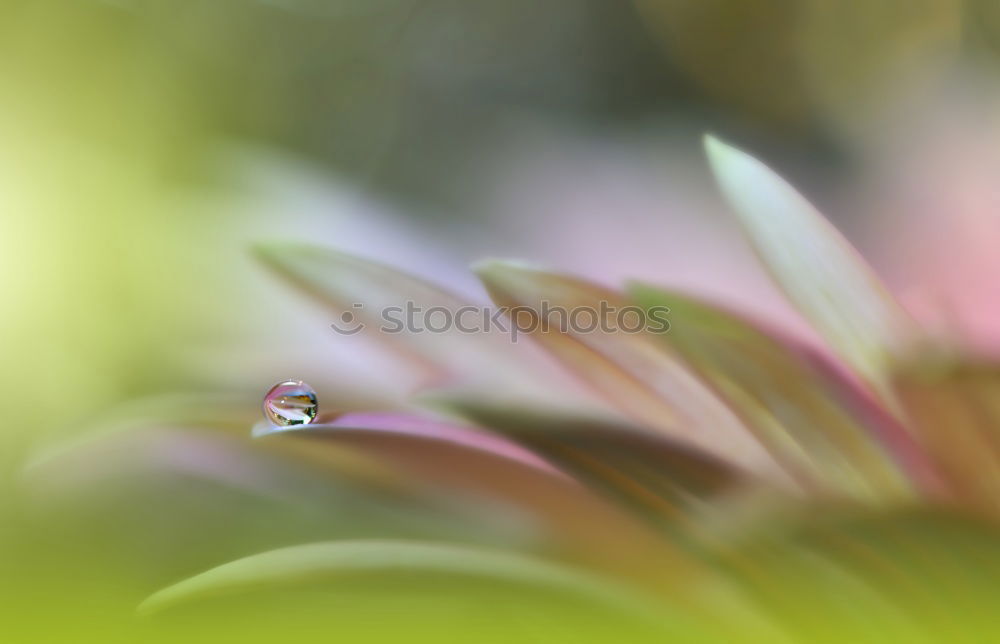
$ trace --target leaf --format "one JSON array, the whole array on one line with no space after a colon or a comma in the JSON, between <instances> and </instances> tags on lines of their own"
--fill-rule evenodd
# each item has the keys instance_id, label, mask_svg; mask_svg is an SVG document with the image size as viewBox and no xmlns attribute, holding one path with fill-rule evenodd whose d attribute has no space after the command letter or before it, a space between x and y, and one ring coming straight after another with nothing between
<instances>
[{"instance_id":1,"label":"leaf","mask_svg":"<svg viewBox=\"0 0 1000 644\"><path fill-rule=\"evenodd\" d=\"M645 616L650 610L647 600L636 593L582 571L513 552L461 545L387 540L364 540L304 544L261 553L224 564L159 591L142 602L137 609L140 614L149 615L182 603L213 597L318 583L343 583L358 576L375 575L397 575L473 577L558 591Z\"/></svg>"},{"instance_id":2,"label":"leaf","mask_svg":"<svg viewBox=\"0 0 1000 644\"><path fill-rule=\"evenodd\" d=\"M661 525L682 524L713 500L760 483L747 473L708 455L670 440L660 435L615 420L566 415L537 410L507 408L464 398L432 398L431 402L485 427L496 431L530 447L582 481Z\"/></svg>"},{"instance_id":3,"label":"leaf","mask_svg":"<svg viewBox=\"0 0 1000 644\"><path fill-rule=\"evenodd\" d=\"M930 467L904 428L866 393L818 352L705 302L643 285L633 285L630 290L638 303L645 308L668 306L673 313L670 332L659 337L718 393L798 482L814 492L841 494L868 500L907 498L911 489L905 474L910 473L918 483L926 482Z\"/></svg>"},{"instance_id":4,"label":"leaf","mask_svg":"<svg viewBox=\"0 0 1000 644\"><path fill-rule=\"evenodd\" d=\"M760 471L773 470L773 460L745 430L728 409L674 358L662 350L656 333L644 330L634 333L611 329L587 331L581 314L578 327L568 324L569 317L553 314L545 321L543 313L557 307L571 316L575 310L598 314L605 310L621 311L632 304L620 294L584 281L508 262L493 261L479 265L476 270L497 305L508 307L523 319L520 328L529 329L530 336L565 364L577 375L631 418L672 438L749 469Z\"/></svg>"},{"instance_id":5,"label":"leaf","mask_svg":"<svg viewBox=\"0 0 1000 644\"><path fill-rule=\"evenodd\" d=\"M708 135L705 144L711 167L725 197L735 212L762 262L801 312L827 340L840 356L881 393L890 359L911 333L909 321L859 254L827 220L798 192L760 161Z\"/></svg>"},{"instance_id":6,"label":"leaf","mask_svg":"<svg viewBox=\"0 0 1000 644\"><path fill-rule=\"evenodd\" d=\"M953 361L935 362L926 359L900 366L893 379L893 386L901 406L925 451L938 466L944 478L945 493L951 501L996 516L1000 516L1000 366L991 364L973 364Z\"/></svg>"}]
</instances>

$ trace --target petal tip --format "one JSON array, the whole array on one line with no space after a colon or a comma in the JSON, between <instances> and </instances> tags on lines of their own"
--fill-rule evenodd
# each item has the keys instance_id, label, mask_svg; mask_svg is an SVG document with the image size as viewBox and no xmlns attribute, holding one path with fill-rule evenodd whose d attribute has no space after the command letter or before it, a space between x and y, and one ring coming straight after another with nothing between
<instances>
[{"instance_id":1,"label":"petal tip","mask_svg":"<svg viewBox=\"0 0 1000 644\"><path fill-rule=\"evenodd\" d=\"M703 137L703 146L713 173L720 178L724 173L733 169L733 164L744 164L748 162L759 164L757 160L749 154L710 133L706 133Z\"/></svg>"},{"instance_id":2,"label":"petal tip","mask_svg":"<svg viewBox=\"0 0 1000 644\"><path fill-rule=\"evenodd\" d=\"M471 269L479 276L492 275L502 272L514 271L519 272L534 272L546 270L542 267L525 260L514 259L486 258L475 262L471 264Z\"/></svg>"}]
</instances>

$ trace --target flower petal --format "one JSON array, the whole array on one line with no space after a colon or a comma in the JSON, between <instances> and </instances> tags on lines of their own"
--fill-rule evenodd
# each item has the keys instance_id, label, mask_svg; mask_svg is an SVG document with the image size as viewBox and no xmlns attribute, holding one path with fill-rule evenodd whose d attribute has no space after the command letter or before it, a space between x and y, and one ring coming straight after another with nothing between
<instances>
[{"instance_id":1,"label":"flower petal","mask_svg":"<svg viewBox=\"0 0 1000 644\"><path fill-rule=\"evenodd\" d=\"M322 460L328 451L350 450L385 465L409 481L413 488L459 504L459 509L502 521L528 518L542 533L537 536L559 543L569 552L597 565L640 570L642 566L634 553L655 551L660 560L682 568L686 565L672 558L673 547L654 531L627 512L594 493L538 457L501 437L439 421L410 419L390 414L354 414L332 421L266 434L262 442L291 450L296 442L303 460ZM624 548L628 542L633 552Z\"/></svg>"},{"instance_id":2,"label":"flower petal","mask_svg":"<svg viewBox=\"0 0 1000 644\"><path fill-rule=\"evenodd\" d=\"M460 309L483 311L462 298L421 279L391 267L335 250L311 245L286 243L261 245L256 248L257 257L271 269L342 316L336 323L352 335L357 328L376 339L398 359L416 369L422 385L461 381L479 385L497 385L514 394L537 395L539 379L545 370L531 355L512 347L504 334L495 329L464 332L453 323L443 330L437 328L444 323L440 319L430 320L432 308L447 312L457 322ZM418 307L420 329L410 328L406 311L407 307ZM466 327L473 326L469 315L463 319Z\"/></svg>"},{"instance_id":3,"label":"flower petal","mask_svg":"<svg viewBox=\"0 0 1000 644\"><path fill-rule=\"evenodd\" d=\"M672 312L671 331L659 337L734 409L785 469L808 490L868 499L906 498L910 489L903 468L918 468L920 452L902 426L818 352L709 304L685 296L637 284L630 289L637 302L645 308L668 306ZM923 470L913 470L918 477Z\"/></svg>"},{"instance_id":4,"label":"flower petal","mask_svg":"<svg viewBox=\"0 0 1000 644\"><path fill-rule=\"evenodd\" d=\"M759 483L752 476L708 455L676 443L662 436L618 421L560 414L522 408L511 409L464 398L444 398L433 402L480 425L499 432L529 446L584 482L659 524L675 525L688 519L703 508L705 503Z\"/></svg>"},{"instance_id":5,"label":"flower petal","mask_svg":"<svg viewBox=\"0 0 1000 644\"><path fill-rule=\"evenodd\" d=\"M577 328L560 320L546 324L540 312L558 307L569 315L579 310L595 317L609 308L619 311L632 304L620 294L584 281L508 262L493 261L479 265L476 270L495 302L514 311L514 318L531 316L530 325L522 321L521 328L528 329L532 337L625 414L647 426L655 428L675 439L727 460L752 469L772 460L744 429L730 411L674 358L660 349L656 334L645 331L634 333L599 327L589 332L582 322Z\"/></svg>"},{"instance_id":6,"label":"flower petal","mask_svg":"<svg viewBox=\"0 0 1000 644\"><path fill-rule=\"evenodd\" d=\"M558 477L564 475L532 452L499 436L407 413L381 412L360 412L339 415L320 423L282 428L263 422L256 427L253 434L258 437L270 435L296 433L309 436L317 435L316 432L337 431L339 439L347 440L352 431L364 434L394 436L404 439L448 444L457 448L485 452Z\"/></svg>"},{"instance_id":7,"label":"flower petal","mask_svg":"<svg viewBox=\"0 0 1000 644\"><path fill-rule=\"evenodd\" d=\"M910 335L909 321L859 254L827 220L798 192L762 162L708 135L704 141L710 164L723 193L736 213L759 257L789 297L845 361L874 386L881 388L891 356Z\"/></svg>"},{"instance_id":8,"label":"flower petal","mask_svg":"<svg viewBox=\"0 0 1000 644\"><path fill-rule=\"evenodd\" d=\"M893 381L894 389L904 411L928 455L936 462L944 478L945 492L953 502L998 516L1000 512L1000 366L946 362L910 364L898 370Z\"/></svg>"}]
</instances>

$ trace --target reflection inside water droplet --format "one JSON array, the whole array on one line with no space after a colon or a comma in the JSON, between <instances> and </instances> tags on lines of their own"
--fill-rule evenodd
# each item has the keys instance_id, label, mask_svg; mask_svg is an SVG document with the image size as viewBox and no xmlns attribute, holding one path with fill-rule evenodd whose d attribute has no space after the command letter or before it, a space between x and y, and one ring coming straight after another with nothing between
<instances>
[{"instance_id":1,"label":"reflection inside water droplet","mask_svg":"<svg viewBox=\"0 0 1000 644\"><path fill-rule=\"evenodd\" d=\"M308 385L302 381L288 380L277 384L270 389L265 396L263 404L264 413L268 421L277 426L291 426L311 423L316 417L318 408L316 392Z\"/></svg>"}]
</instances>

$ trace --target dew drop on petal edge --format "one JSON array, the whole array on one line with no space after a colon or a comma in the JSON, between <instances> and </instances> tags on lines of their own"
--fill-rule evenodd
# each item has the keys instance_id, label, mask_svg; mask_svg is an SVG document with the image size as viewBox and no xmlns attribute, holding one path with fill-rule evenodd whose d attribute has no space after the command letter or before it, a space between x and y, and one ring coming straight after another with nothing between
<instances>
[{"instance_id":1,"label":"dew drop on petal edge","mask_svg":"<svg viewBox=\"0 0 1000 644\"><path fill-rule=\"evenodd\" d=\"M264 397L263 406L264 415L271 424L281 427L308 424L315 419L318 409L316 392L304 382L295 380L289 380L278 383L271 388Z\"/></svg>"}]
</instances>

